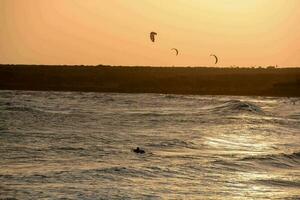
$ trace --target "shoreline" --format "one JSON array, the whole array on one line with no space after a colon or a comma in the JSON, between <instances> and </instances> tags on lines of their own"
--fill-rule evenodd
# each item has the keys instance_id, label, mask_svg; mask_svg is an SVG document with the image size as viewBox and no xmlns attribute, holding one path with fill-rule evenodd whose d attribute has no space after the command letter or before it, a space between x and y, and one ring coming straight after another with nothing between
<instances>
[{"instance_id":1,"label":"shoreline","mask_svg":"<svg viewBox=\"0 0 300 200\"><path fill-rule=\"evenodd\" d=\"M133 67L107 66L101 65L97 66L47 65L0 65L0 90L21 90L44 91L69 91L115 93L148 93L169 94L192 95L218 95L241 96L261 96L296 97L300 97L300 68L223 68L201 67Z\"/></svg>"}]
</instances>

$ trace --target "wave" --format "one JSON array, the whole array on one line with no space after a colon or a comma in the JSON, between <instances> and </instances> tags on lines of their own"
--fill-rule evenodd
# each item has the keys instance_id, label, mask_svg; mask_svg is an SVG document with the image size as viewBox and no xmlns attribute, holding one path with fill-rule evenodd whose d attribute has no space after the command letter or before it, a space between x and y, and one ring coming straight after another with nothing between
<instances>
[{"instance_id":1,"label":"wave","mask_svg":"<svg viewBox=\"0 0 300 200\"><path fill-rule=\"evenodd\" d=\"M67 151L83 151L87 149L80 147L59 147L61 148L57 148L56 150Z\"/></svg>"},{"instance_id":2,"label":"wave","mask_svg":"<svg viewBox=\"0 0 300 200\"><path fill-rule=\"evenodd\" d=\"M257 114L264 114L264 112L261 107L251 103L238 100L229 100L231 101L226 101L226 102L220 105L218 105L212 108L211 111L219 113L230 113L245 112Z\"/></svg>"},{"instance_id":3,"label":"wave","mask_svg":"<svg viewBox=\"0 0 300 200\"><path fill-rule=\"evenodd\" d=\"M41 109L29 107L23 106L7 106L5 109L6 111L19 112L35 113L44 114L60 114L67 115L71 113L69 111L65 111L59 110L61 111L56 111Z\"/></svg>"},{"instance_id":4,"label":"wave","mask_svg":"<svg viewBox=\"0 0 300 200\"><path fill-rule=\"evenodd\" d=\"M289 114L288 118L296 120L300 120L300 113L294 113L290 115Z\"/></svg>"},{"instance_id":5,"label":"wave","mask_svg":"<svg viewBox=\"0 0 300 200\"><path fill-rule=\"evenodd\" d=\"M270 170L270 168L289 169L295 168L299 168L300 166L300 152L294 152L296 153L288 154L277 154L257 156L250 156L239 159L231 160L215 160L211 162L214 168L217 168L218 170L237 171L247 172L253 170L254 168L258 170Z\"/></svg>"},{"instance_id":6,"label":"wave","mask_svg":"<svg viewBox=\"0 0 300 200\"><path fill-rule=\"evenodd\" d=\"M138 177L143 178L147 177L149 178L153 178L157 176L158 175L150 171L144 170L140 169L142 168L137 168L135 169L131 167L114 166L112 167L108 167L99 169L95 169L83 170L82 173L87 174L94 176L100 176L103 178L114 179L119 180L122 176L123 178L130 177Z\"/></svg>"},{"instance_id":7,"label":"wave","mask_svg":"<svg viewBox=\"0 0 300 200\"><path fill-rule=\"evenodd\" d=\"M181 97L179 95L175 95L167 94L169 95L164 95L165 98L170 99L176 99Z\"/></svg>"},{"instance_id":8,"label":"wave","mask_svg":"<svg viewBox=\"0 0 300 200\"><path fill-rule=\"evenodd\" d=\"M150 111L147 111L143 112L129 112L127 113L136 117L173 117L186 116L190 114L191 113L175 112L164 112L152 111L148 112Z\"/></svg>"},{"instance_id":9,"label":"wave","mask_svg":"<svg viewBox=\"0 0 300 200\"><path fill-rule=\"evenodd\" d=\"M178 139L174 139L172 140L164 141L157 143L153 143L149 144L149 146L156 147L162 147L160 148L169 147L185 147L187 148L192 146L190 145L194 145L193 144L189 142L189 143Z\"/></svg>"},{"instance_id":10,"label":"wave","mask_svg":"<svg viewBox=\"0 0 300 200\"><path fill-rule=\"evenodd\" d=\"M201 100L205 100L205 97L201 96L200 98L200 96L190 95L181 95L171 94L167 94L162 96L166 99L172 100L171 99L183 101L185 100L192 101L196 100L200 100L201 97Z\"/></svg>"},{"instance_id":11,"label":"wave","mask_svg":"<svg viewBox=\"0 0 300 200\"><path fill-rule=\"evenodd\" d=\"M20 112L18 111L23 112L32 112L39 111L39 110L28 107L22 106L12 106L8 105L8 106L5 110L9 111L13 111Z\"/></svg>"},{"instance_id":12,"label":"wave","mask_svg":"<svg viewBox=\"0 0 300 200\"><path fill-rule=\"evenodd\" d=\"M281 179L260 179L255 181L256 183L260 183L264 185L267 185L281 187L293 187L300 188L300 181L283 180Z\"/></svg>"},{"instance_id":13,"label":"wave","mask_svg":"<svg viewBox=\"0 0 300 200\"><path fill-rule=\"evenodd\" d=\"M252 166L248 166L242 165L242 163L237 162L233 161L219 160L214 160L216 161L212 161L213 166L219 170L224 170L236 172L237 171L246 172L253 168Z\"/></svg>"},{"instance_id":14,"label":"wave","mask_svg":"<svg viewBox=\"0 0 300 200\"><path fill-rule=\"evenodd\" d=\"M295 152L291 154L275 154L259 156L250 156L240 159L240 161L254 162L259 164L271 166L281 168L287 168L291 167L300 166L300 152Z\"/></svg>"}]
</instances>

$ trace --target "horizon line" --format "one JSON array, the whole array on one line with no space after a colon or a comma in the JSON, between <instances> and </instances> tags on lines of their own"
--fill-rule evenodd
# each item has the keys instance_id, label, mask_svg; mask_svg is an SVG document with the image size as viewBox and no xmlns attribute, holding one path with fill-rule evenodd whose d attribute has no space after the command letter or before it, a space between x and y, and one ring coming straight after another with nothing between
<instances>
[{"instance_id":1,"label":"horizon line","mask_svg":"<svg viewBox=\"0 0 300 200\"><path fill-rule=\"evenodd\" d=\"M66 66L73 67L141 67L160 68L217 68L223 69L226 68L233 68L262 69L273 69L292 68L300 68L300 66L281 66L275 65L261 66L257 65L251 66L239 66L235 65L227 66L166 66L146 65L120 65L100 64L8 64L0 63L0 66L61 66L68 67Z\"/></svg>"}]
</instances>

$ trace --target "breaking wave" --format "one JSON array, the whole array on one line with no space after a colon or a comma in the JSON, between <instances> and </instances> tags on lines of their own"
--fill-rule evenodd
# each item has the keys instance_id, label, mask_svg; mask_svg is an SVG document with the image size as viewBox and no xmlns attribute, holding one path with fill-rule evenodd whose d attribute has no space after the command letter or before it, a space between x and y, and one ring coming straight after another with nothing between
<instances>
[{"instance_id":1,"label":"breaking wave","mask_svg":"<svg viewBox=\"0 0 300 200\"><path fill-rule=\"evenodd\" d=\"M249 102L242 101L238 100L229 100L231 101L226 101L226 102L216 106L213 108L212 109L213 112L218 113L242 113L244 112L258 114L264 114L264 112L261 107L258 106Z\"/></svg>"}]
</instances>

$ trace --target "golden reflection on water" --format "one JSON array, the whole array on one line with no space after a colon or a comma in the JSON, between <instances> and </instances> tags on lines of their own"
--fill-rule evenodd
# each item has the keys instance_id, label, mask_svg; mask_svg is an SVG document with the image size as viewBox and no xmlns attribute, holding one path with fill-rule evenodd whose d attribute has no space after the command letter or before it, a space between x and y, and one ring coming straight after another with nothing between
<instances>
[{"instance_id":1,"label":"golden reflection on water","mask_svg":"<svg viewBox=\"0 0 300 200\"><path fill-rule=\"evenodd\" d=\"M214 130L210 130L211 134L206 134L209 136L205 136L204 144L213 149L216 149L222 151L226 151L227 154L229 150L233 154L249 154L256 155L261 153L265 153L267 149L267 151L274 150L273 146L274 146L273 140L261 133L264 131L260 131L261 134L257 134L253 131L251 131L251 125L242 125L242 127L233 127L230 125L225 126L218 127Z\"/></svg>"},{"instance_id":2,"label":"golden reflection on water","mask_svg":"<svg viewBox=\"0 0 300 200\"><path fill-rule=\"evenodd\" d=\"M228 160L228 163L235 163L230 172L225 171L220 173L221 182L228 183L215 189L220 192L228 190L238 195L235 197L229 199L247 199L284 198L287 194L284 188L279 184L286 183L284 179L291 170L276 169L269 166L260 165L259 162L254 164L243 160L243 158L255 156L274 155L280 151L275 147L278 145L278 141L284 142L285 138L281 140L277 137L270 138L270 134L265 134L264 130L269 128L274 130L274 127L267 127L273 125L245 124L241 124L235 127L231 125L219 125L209 129L208 133L204 133L204 138L203 143L209 151L216 152L219 154L221 159L225 161ZM289 195L294 196L299 195L299 189L289 188ZM278 187L274 187L270 182L278 182ZM239 169L235 170L234 165L239 165L242 170ZM300 181L296 179L291 181L297 182ZM287 183L292 180L287 180Z\"/></svg>"},{"instance_id":3,"label":"golden reflection on water","mask_svg":"<svg viewBox=\"0 0 300 200\"><path fill-rule=\"evenodd\" d=\"M247 197L248 195L250 200L254 197L259 198L283 198L286 197L286 193L285 188L282 187L281 188L279 184L278 187L273 187L275 186L270 184L272 183L267 183L276 180L283 180L284 176L283 174L278 174L278 171L270 169L268 170L262 171L260 172L256 171L252 171L246 172L238 171L234 172L233 176L226 177L230 180L229 181L242 183L246 183L246 188L242 190L239 189L235 192L241 193L241 195ZM299 195L299 190L297 188L293 189L294 188L289 188L289 195L290 195L294 196ZM268 196L266 197L266 192Z\"/></svg>"}]
</instances>

